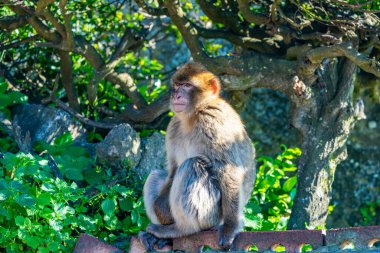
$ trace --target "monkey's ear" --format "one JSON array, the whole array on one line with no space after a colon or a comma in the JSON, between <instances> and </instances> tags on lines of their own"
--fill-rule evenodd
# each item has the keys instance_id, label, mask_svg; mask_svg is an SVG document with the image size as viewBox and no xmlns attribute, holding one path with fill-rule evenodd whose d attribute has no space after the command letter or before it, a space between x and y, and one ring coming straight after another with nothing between
<instances>
[{"instance_id":1,"label":"monkey's ear","mask_svg":"<svg viewBox=\"0 0 380 253\"><path fill-rule=\"evenodd\" d=\"M209 81L209 85L211 90L214 95L219 95L220 89L221 89L219 80L215 77L214 77Z\"/></svg>"}]
</instances>

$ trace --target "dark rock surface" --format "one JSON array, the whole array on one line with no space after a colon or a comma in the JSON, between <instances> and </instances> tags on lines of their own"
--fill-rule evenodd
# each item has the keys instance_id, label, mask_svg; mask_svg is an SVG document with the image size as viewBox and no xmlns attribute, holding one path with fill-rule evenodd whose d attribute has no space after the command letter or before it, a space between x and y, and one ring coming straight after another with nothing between
<instances>
[{"instance_id":1,"label":"dark rock surface","mask_svg":"<svg viewBox=\"0 0 380 253\"><path fill-rule=\"evenodd\" d=\"M26 136L28 131L29 133L32 144L37 141L42 141L48 143L53 143L56 138L69 131L74 140L85 139L86 135L85 136L86 130L76 120L71 117L71 115L60 109L37 104L25 104L19 106L15 111L12 122L13 127L19 127L21 136Z\"/></svg>"}]
</instances>

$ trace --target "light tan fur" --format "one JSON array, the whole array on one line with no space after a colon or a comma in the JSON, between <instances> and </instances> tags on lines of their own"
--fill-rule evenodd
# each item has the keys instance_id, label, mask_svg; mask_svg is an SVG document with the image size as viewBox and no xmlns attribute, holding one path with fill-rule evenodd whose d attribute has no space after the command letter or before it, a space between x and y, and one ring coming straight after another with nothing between
<instances>
[{"instance_id":1,"label":"light tan fur","mask_svg":"<svg viewBox=\"0 0 380 253\"><path fill-rule=\"evenodd\" d=\"M149 218L154 223L147 227L147 232L161 238L171 238L183 236L219 226L219 244L227 249L242 226L242 214L244 206L248 200L255 181L255 152L238 114L234 110L228 103L219 97L220 85L218 78L208 71L201 64L190 63L181 68L173 75L172 82L181 84L189 81L193 86L189 91L191 103L186 110L176 114L169 124L166 137L166 146L168 162L168 172L166 176L153 171L149 177L144 188L145 204ZM169 207L167 211L174 223L163 225L159 223L152 206L157 207L157 186L167 190L159 191L158 196L168 201Z\"/></svg>"}]
</instances>

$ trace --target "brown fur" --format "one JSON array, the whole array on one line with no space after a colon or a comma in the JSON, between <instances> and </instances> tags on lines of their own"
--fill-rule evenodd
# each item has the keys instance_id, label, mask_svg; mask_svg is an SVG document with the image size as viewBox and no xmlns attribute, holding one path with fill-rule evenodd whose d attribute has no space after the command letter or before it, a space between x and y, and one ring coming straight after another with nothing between
<instances>
[{"instance_id":1,"label":"brown fur","mask_svg":"<svg viewBox=\"0 0 380 253\"><path fill-rule=\"evenodd\" d=\"M144 198L148 215L154 224L149 225L146 231L160 238L170 238L183 236L219 226L219 244L223 247L229 247L242 225L242 216L243 208L249 198L255 179L255 171L254 150L251 142L238 115L227 102L219 97L220 83L218 78L199 64L190 63L181 68L174 74L172 79L173 83L182 83L189 82L194 86L187 91L194 96L189 96L191 100L185 111L177 113L172 119L167 129L166 142L168 161L168 176L164 179L158 179L156 171L150 175L144 188ZM152 184L165 179L165 183L159 186L161 190L157 194Z\"/></svg>"}]
</instances>

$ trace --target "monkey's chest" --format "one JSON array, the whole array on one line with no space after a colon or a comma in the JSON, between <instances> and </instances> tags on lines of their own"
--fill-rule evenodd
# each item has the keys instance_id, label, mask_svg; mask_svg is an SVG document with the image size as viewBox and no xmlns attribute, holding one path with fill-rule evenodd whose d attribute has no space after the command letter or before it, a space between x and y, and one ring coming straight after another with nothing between
<instances>
[{"instance_id":1,"label":"monkey's chest","mask_svg":"<svg viewBox=\"0 0 380 253\"><path fill-rule=\"evenodd\" d=\"M203 149L203 143L199 141L195 138L187 137L189 138L183 138L182 141L179 141L174 144L174 148L173 150L175 159L178 165L181 165L185 160L189 158L198 156L202 154L203 154L204 147Z\"/></svg>"}]
</instances>

